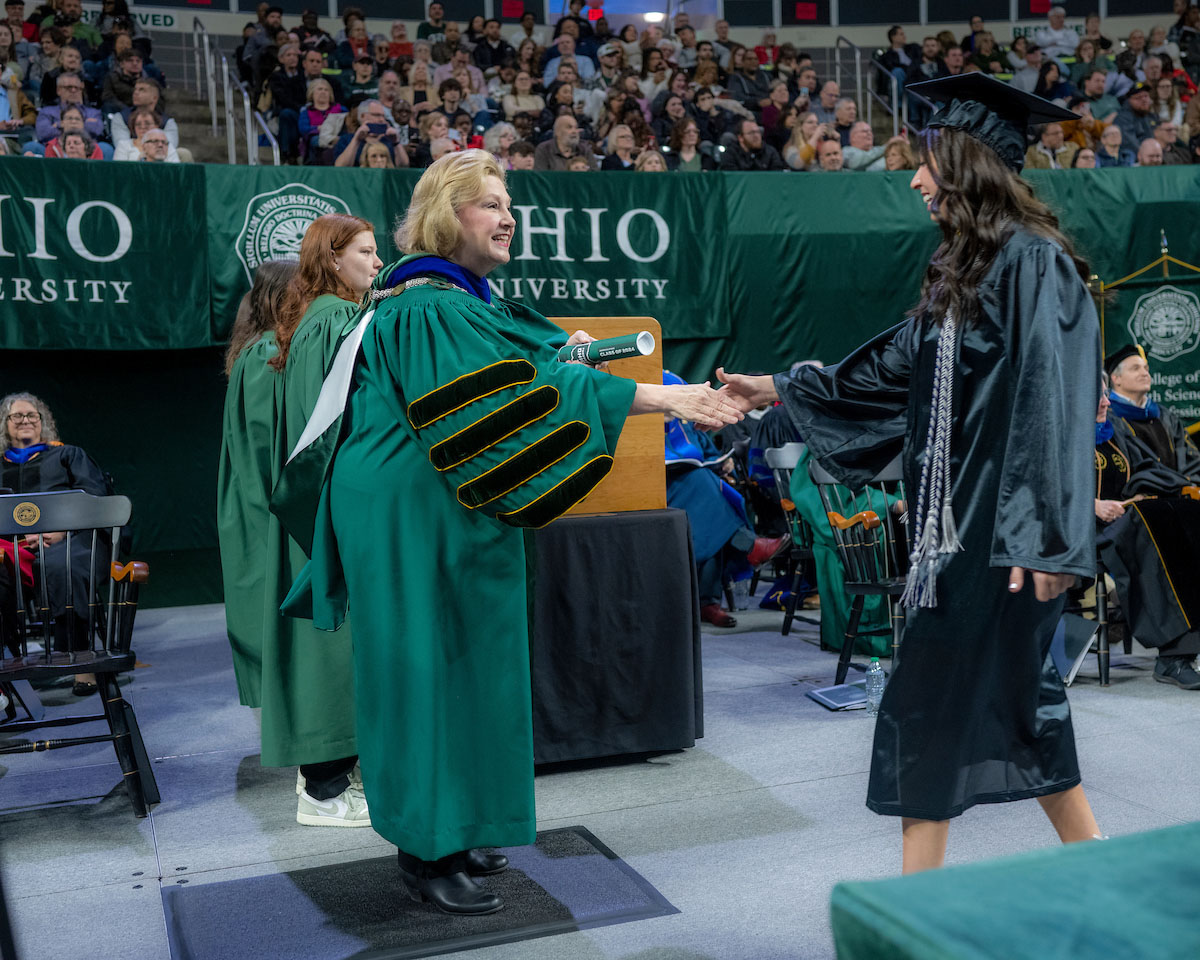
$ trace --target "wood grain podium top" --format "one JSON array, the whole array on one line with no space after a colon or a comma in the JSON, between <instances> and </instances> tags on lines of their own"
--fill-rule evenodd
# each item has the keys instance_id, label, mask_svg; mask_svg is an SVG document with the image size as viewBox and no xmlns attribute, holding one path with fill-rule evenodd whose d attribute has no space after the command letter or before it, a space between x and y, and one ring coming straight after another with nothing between
<instances>
[{"instance_id":1,"label":"wood grain podium top","mask_svg":"<svg viewBox=\"0 0 1200 960\"><path fill-rule=\"evenodd\" d=\"M666 507L664 419L661 414L646 414L628 417L615 452L613 470L588 496L567 513L573 515L638 510L662 509ZM650 332L655 337L655 350L649 355L611 361L609 373L643 383L662 384L662 329L656 319L644 317L549 317L569 334L582 329L598 340L644 331Z\"/></svg>"}]
</instances>

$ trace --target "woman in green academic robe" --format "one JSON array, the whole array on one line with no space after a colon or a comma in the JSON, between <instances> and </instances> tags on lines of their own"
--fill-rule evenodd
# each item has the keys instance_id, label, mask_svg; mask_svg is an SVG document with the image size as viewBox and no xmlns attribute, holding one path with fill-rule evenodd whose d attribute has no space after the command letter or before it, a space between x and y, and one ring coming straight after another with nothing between
<instances>
[{"instance_id":1,"label":"woman in green academic robe","mask_svg":"<svg viewBox=\"0 0 1200 960\"><path fill-rule=\"evenodd\" d=\"M556 351L568 338L546 319L521 304L492 296L484 276L507 261L515 229L503 170L486 151L470 150L441 157L422 175L396 241L407 257L379 273L369 307L327 376L326 388L342 383L336 398L324 391L306 435L340 438L317 506L311 566L287 600L287 609L310 612L319 628L336 629L348 606L353 611L360 763L375 830L400 848L399 871L410 894L450 913L474 915L500 910L502 902L472 877L505 869L506 859L476 848L531 843L535 834L532 731L524 528L539 528L560 516L607 475L626 415L663 413L715 428L740 417L707 386L638 384L583 365L559 363ZM581 331L570 342L591 340Z\"/></svg>"},{"instance_id":2,"label":"woman in green academic robe","mask_svg":"<svg viewBox=\"0 0 1200 960\"><path fill-rule=\"evenodd\" d=\"M225 368L228 384L223 414L222 443L218 472L217 515L220 543L227 630L240 702L249 707L261 707L263 617L265 608L266 533L275 441L277 374L268 362L277 355L274 330L278 308L296 264L271 260L257 267L252 288L242 299L230 337Z\"/></svg>"},{"instance_id":3,"label":"woman in green academic robe","mask_svg":"<svg viewBox=\"0 0 1200 960\"><path fill-rule=\"evenodd\" d=\"M351 634L347 627L332 636L279 612L279 604L308 559L302 545L287 534L273 515L267 524L267 612L264 631L262 741L262 763L269 766L300 765L297 821L307 826L371 826L366 800L356 768L355 699ZM279 426L279 454L273 482L308 420L343 330L355 317L382 263L378 258L373 227L367 220L344 214L328 214L313 221L302 239L297 273L287 288L276 329L277 354L270 364L281 373L282 393Z\"/></svg>"}]
</instances>

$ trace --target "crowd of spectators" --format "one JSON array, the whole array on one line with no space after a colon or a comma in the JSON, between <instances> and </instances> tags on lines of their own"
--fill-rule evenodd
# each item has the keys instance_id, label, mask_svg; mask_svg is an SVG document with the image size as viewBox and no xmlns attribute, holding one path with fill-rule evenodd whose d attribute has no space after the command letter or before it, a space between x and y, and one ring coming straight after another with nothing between
<instances>
[{"instance_id":1,"label":"crowd of spectators","mask_svg":"<svg viewBox=\"0 0 1200 960\"><path fill-rule=\"evenodd\" d=\"M323 30L314 11L305 12L296 27L284 27L281 9L260 4L257 23L247 24L237 61L262 110L277 121L280 147L288 163L422 167L446 151L480 146L494 153L508 169L567 170L736 170L848 172L912 169L916 164L912 142L904 135L877 144L874 131L834 80L821 78L812 57L768 31L756 47L732 41L727 21L718 21L712 36L699 36L684 11L664 25L610 27L607 18L588 19L579 0L551 27L540 26L530 12L508 33L499 20L476 16L464 25L445 19L443 4L433 0L413 39L399 20L387 36L367 32L365 10L347 6L337 36ZM1077 29L1056 6L1034 35L1004 43L976 16L961 41L947 31L911 44L902 25L889 30L887 48L879 51L881 94L898 96L916 127L928 119L930 105L905 88L918 81L978 70L1063 104L1080 118L1032 132L1026 163L1036 168L1196 162L1200 103L1192 100L1200 67L1200 11L1176 0L1173 25L1134 31L1125 39L1106 38L1096 14Z\"/></svg>"},{"instance_id":2,"label":"crowd of spectators","mask_svg":"<svg viewBox=\"0 0 1200 960\"><path fill-rule=\"evenodd\" d=\"M336 36L322 29L319 13L309 9L289 26L280 7L260 3L235 55L238 70L276 132L284 162L337 166L422 167L449 150L488 148L508 169L569 170L714 170L864 172L915 168L913 147L907 135L880 142L835 81L821 78L812 57L768 31L756 47L736 43L722 19L711 36L699 36L683 11L669 23L611 28L606 18L588 19L579 0L550 28L529 12L508 32L498 20L477 16L464 25L445 19L443 4L433 0L411 39L404 21L393 22L388 36L368 33L364 9L346 6ZM931 106L907 87L921 80L979 71L1062 104L1079 118L1031 132L1026 163L1044 169L1193 163L1200 157L1200 8L1176 0L1169 24L1136 29L1124 38L1108 38L1094 13L1079 27L1067 26L1062 8L1052 7L1043 27L1005 43L976 15L961 40L948 31L911 43L903 25L890 28L886 47L877 52L879 94L896 97L916 128L928 119ZM95 26L84 21L79 0L51 0L26 18L24 0L7 0L0 35L0 141L25 154L172 161L189 159L163 101L164 77L152 61L150 48L123 0L106 0Z\"/></svg>"},{"instance_id":3,"label":"crowd of spectators","mask_svg":"<svg viewBox=\"0 0 1200 960\"><path fill-rule=\"evenodd\" d=\"M480 146L497 156L506 169L642 171L896 169L915 167L913 152L905 137L876 146L870 125L858 121L854 100L841 97L836 82L820 83L812 58L769 33L752 49L731 40L727 21L718 21L713 37L699 37L684 12L667 25L610 27L606 18L587 19L579 0L550 28L539 25L531 12L507 35L500 21L477 16L464 26L445 19L443 4L433 1L411 40L404 22L395 21L389 37L368 34L363 8L347 7L337 36L322 30L316 13L304 12L297 27L285 28L280 8L260 4L257 22L246 25L236 60L261 109L277 123L281 153L290 164L422 167L447 151ZM839 150L820 153L826 137L837 137Z\"/></svg>"},{"instance_id":4,"label":"crowd of spectators","mask_svg":"<svg viewBox=\"0 0 1200 960\"><path fill-rule=\"evenodd\" d=\"M928 115L929 105L905 87L923 80L978 71L1055 102L1073 112L1078 119L1046 125L1032 132L1026 156L1026 167L1042 169L1149 166L1200 163L1200 98L1194 98L1200 81L1200 8L1183 0L1174 0L1170 26L1157 25L1131 31L1126 38L1106 37L1099 14L1087 15L1080 30L1067 25L1063 7L1051 6L1044 25L1004 46L979 15L971 18L968 33L958 40L949 32L910 43L902 25L888 31L888 45L875 58L896 83L880 82L880 92L902 98L909 114L919 121Z\"/></svg>"},{"instance_id":5,"label":"crowd of spectators","mask_svg":"<svg viewBox=\"0 0 1200 960\"><path fill-rule=\"evenodd\" d=\"M178 162L192 159L189 151L179 145L177 126L168 114L164 98L166 79L153 60L151 43L130 13L126 0L105 0L95 24L86 21L80 0L50 0L37 6L27 17L25 0L5 0L4 18L0 23L0 154L103 160Z\"/></svg>"}]
</instances>

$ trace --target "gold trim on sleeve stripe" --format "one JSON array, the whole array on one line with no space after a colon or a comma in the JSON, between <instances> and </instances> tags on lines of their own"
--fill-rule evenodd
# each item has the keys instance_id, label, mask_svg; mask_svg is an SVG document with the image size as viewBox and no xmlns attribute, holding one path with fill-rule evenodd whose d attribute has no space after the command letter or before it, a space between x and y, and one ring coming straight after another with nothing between
<instances>
[{"instance_id":1,"label":"gold trim on sleeve stripe","mask_svg":"<svg viewBox=\"0 0 1200 960\"><path fill-rule=\"evenodd\" d=\"M561 395L555 387L548 385L543 385L522 395L460 430L431 447L429 453L429 460L439 472L446 472L485 452L521 430L544 418L556 409L559 404ZM501 413L517 404L524 405L533 405L536 415L525 420L498 438L474 450L452 463L442 466L437 463L435 458L441 450L447 449L450 442L472 430L486 428L488 423L500 418ZM540 411L533 398L547 395L547 391L554 395L553 403L548 407Z\"/></svg>"},{"instance_id":2,"label":"gold trim on sleeve stripe","mask_svg":"<svg viewBox=\"0 0 1200 960\"><path fill-rule=\"evenodd\" d=\"M591 429L585 421L574 420L565 423L482 474L460 485L455 494L460 503L468 509L477 509L506 495L552 467L589 440ZM504 490L475 505L468 504L463 498L463 491L477 484L497 471L511 464L520 457L541 446L551 447L556 436L563 435L569 442L570 438L564 432L577 425L584 427L583 436L576 442L572 443L558 456L548 462L534 463L535 469Z\"/></svg>"},{"instance_id":3,"label":"gold trim on sleeve stripe","mask_svg":"<svg viewBox=\"0 0 1200 960\"><path fill-rule=\"evenodd\" d=\"M527 359L499 361L457 378L423 395L410 403L407 409L408 418L414 429L420 430L478 400L510 387L531 383L536 377L536 368ZM457 389L470 388L473 377L481 379L485 388L478 390L461 402L442 410L435 401L442 401L442 406L455 402ZM493 383L486 373L499 368L511 368L499 371L501 379ZM424 411L424 405L433 407L427 415Z\"/></svg>"},{"instance_id":4,"label":"gold trim on sleeve stripe","mask_svg":"<svg viewBox=\"0 0 1200 960\"><path fill-rule=\"evenodd\" d=\"M532 527L530 529L540 529L557 519L588 496L611 471L614 460L611 455L605 454L596 457L588 461L558 484L538 497L516 510L505 513L496 513L496 518L502 522L510 523L519 514L526 512L544 498L553 494L566 484L574 479L594 464L601 461L607 461L606 467L594 483L589 486L582 494L566 503L555 515L545 522ZM519 523L515 523L516 526L523 526Z\"/></svg>"}]
</instances>

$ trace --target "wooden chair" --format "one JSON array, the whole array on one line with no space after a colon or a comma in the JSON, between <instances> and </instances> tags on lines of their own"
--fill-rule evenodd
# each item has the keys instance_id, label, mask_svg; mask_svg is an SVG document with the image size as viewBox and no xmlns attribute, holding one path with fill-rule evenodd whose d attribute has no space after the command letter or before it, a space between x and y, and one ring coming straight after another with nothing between
<instances>
[{"instance_id":1,"label":"wooden chair","mask_svg":"<svg viewBox=\"0 0 1200 960\"><path fill-rule=\"evenodd\" d=\"M774 477L781 505L791 538L787 559L787 574L790 579L789 599L787 603L781 632L786 637L794 620L799 597L798 592L805 563L813 559L813 533L808 524L798 512L795 503L791 498L791 477L805 449L804 443L790 442L781 447L769 448L764 451L764 458Z\"/></svg>"},{"instance_id":2,"label":"wooden chair","mask_svg":"<svg viewBox=\"0 0 1200 960\"><path fill-rule=\"evenodd\" d=\"M898 652L903 618L898 601L904 591L908 566L908 539L899 501L906 503L901 463L899 457L853 495L813 459L809 465L810 476L816 484L829 521L845 579L843 588L854 597L836 672L835 684L844 684L856 638L863 635L858 629L867 596L886 596L891 624L893 663Z\"/></svg>"},{"instance_id":3,"label":"wooden chair","mask_svg":"<svg viewBox=\"0 0 1200 960\"><path fill-rule=\"evenodd\" d=\"M123 698L117 682L118 674L133 670L136 658L130 647L140 585L148 580L148 565L137 561L120 563L118 556L121 528L130 520L131 502L124 496L96 497L78 490L61 492L0 495L0 537L10 538L15 558L24 535L66 531L66 582L71 583L72 543L82 536L88 545L90 597L86 614L87 631L85 649L54 651L55 632L46 577L41 575L28 597L19 573L14 570L14 602L2 613L12 619L6 631L11 655L0 660L0 687L15 706L22 706L28 719L0 724L0 735L103 720L108 724L109 734L40 740L0 739L0 755L36 752L107 741L113 744L136 817L146 817L148 804L159 803L160 796L133 709ZM95 673L103 712L91 715L46 717L28 681L59 679L82 673ZM85 612L74 610L68 589L65 623L84 620ZM40 538L36 550L37 570L45 570L46 548Z\"/></svg>"}]
</instances>

